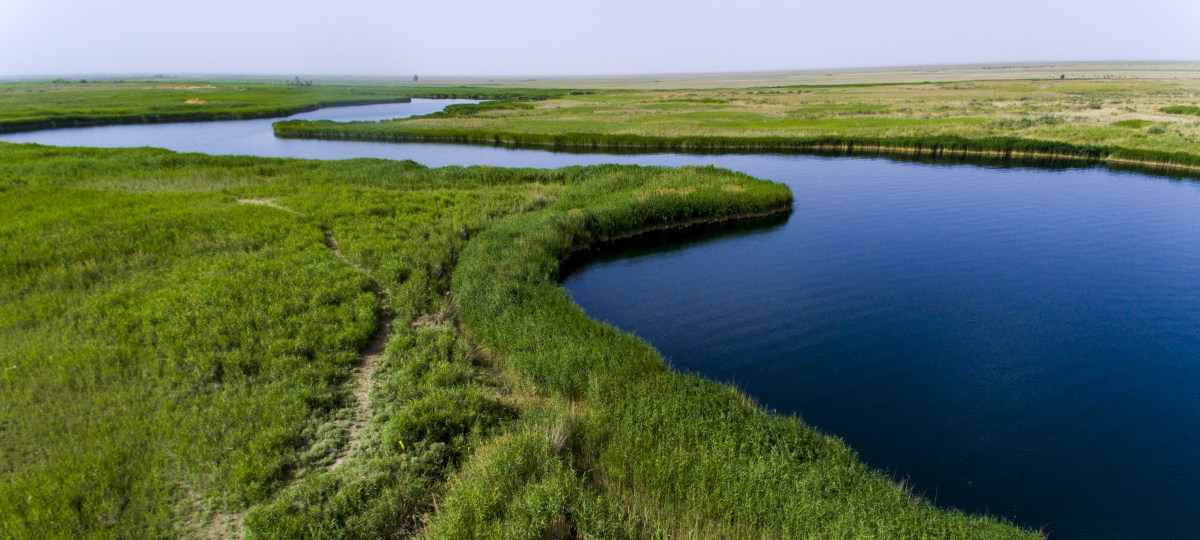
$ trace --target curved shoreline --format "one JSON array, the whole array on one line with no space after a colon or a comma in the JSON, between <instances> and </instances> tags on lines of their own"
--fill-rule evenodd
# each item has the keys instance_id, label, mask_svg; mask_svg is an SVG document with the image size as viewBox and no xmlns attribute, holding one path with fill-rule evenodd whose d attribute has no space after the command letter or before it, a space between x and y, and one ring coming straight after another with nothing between
<instances>
[{"instance_id":1,"label":"curved shoreline","mask_svg":"<svg viewBox=\"0 0 1200 540\"><path fill-rule=\"evenodd\" d=\"M602 247L607 244L635 238L641 236L652 233L692 227L716 225L734 222L751 221L789 214L792 210L792 203L775 208L759 212L732 214L722 216L700 217L660 224L645 226L612 236L600 235L588 242L574 245L560 261L560 267L577 254Z\"/></svg>"},{"instance_id":2,"label":"curved shoreline","mask_svg":"<svg viewBox=\"0 0 1200 540\"><path fill-rule=\"evenodd\" d=\"M213 112L198 109L194 112L184 113L170 113L159 115L131 115L95 117L79 116L23 122L0 123L0 134L59 129L116 125L161 124L174 123L249 120L272 118L281 118L297 114L328 108L399 103L411 103L412 97L400 97L393 99L372 99L348 101L326 102L269 111L250 111L244 114L231 111Z\"/></svg>"},{"instance_id":3,"label":"curved shoreline","mask_svg":"<svg viewBox=\"0 0 1200 540\"><path fill-rule=\"evenodd\" d=\"M790 189L746 178L732 208L718 204L724 193L709 189L703 197L683 199L665 208L637 198L633 188L602 195L603 183L572 188L551 208L505 217L471 238L463 250L451 280L461 325L490 350L505 358L506 369L550 399L585 409L587 417L604 419L593 427L604 441L589 451L589 475L610 490L638 495L625 501L627 512L651 512L666 523L716 515L769 536L817 536L832 529L819 508L832 508L880 531L941 531L951 537L1032 538L1041 536L1004 519L941 508L858 460L847 444L792 417L779 415L757 405L729 385L673 369L655 347L593 318L572 302L556 279L569 255L598 244L680 227L778 215L792 210ZM857 496L849 498L828 491L835 486L853 486Z\"/></svg>"},{"instance_id":4,"label":"curved shoreline","mask_svg":"<svg viewBox=\"0 0 1200 540\"><path fill-rule=\"evenodd\" d=\"M595 348L547 350L565 364L542 374L550 379L530 379L564 404L579 396L590 399L584 405L611 413L617 420L639 417L639 411L657 413L656 417L638 418L636 427L658 428L668 442L678 435L679 445L653 445L643 452L642 430L627 429L633 423L605 426L603 442L577 437L600 466L599 473L634 494L647 493L662 502L668 526L672 513L737 520L769 535L815 536L838 527L883 530L967 531L978 537L1033 537L999 518L966 515L955 510L940 510L857 461L849 447L796 421L765 412L722 384L671 372L654 349L632 338L608 330L576 308L554 304L592 322L575 328L562 324L562 332L581 331L580 340L554 341L561 334L554 330L537 336L551 340L548 345L587 344ZM703 179L678 176L678 169L627 167L628 176L636 176L637 184L616 189L601 176L575 185L564 183L561 189L584 209L576 216L565 206L509 215L491 223L477 236L463 236L477 263L508 262L507 266L454 269L449 275L457 294L459 284L510 292L505 286L515 283L521 293L534 293L540 283L527 279L540 273L527 271L539 253L561 254L571 239L608 242L658 230L776 215L791 211L792 196L784 185L734 174L738 190L727 190L729 171L701 168ZM498 318L513 312L488 313L485 303L501 296L463 296L472 316L485 318L476 328L494 333L521 319ZM660 187L659 181L702 188L680 201L639 197L636 188ZM487 339L503 346L516 366L529 366L538 360L511 340L511 335L491 333ZM185 156L174 166L183 168L194 162L242 163L242 158ZM749 486L774 497L766 503L737 489L711 490L711 486ZM621 452L640 457L640 470L622 477ZM583 370L565 369L571 365L586 365L597 377L574 384ZM149 149L103 149L104 154L157 154ZM832 519L824 513L830 508L851 519L849 525ZM487 257L488 241L517 240L493 244L501 248L497 257ZM657 467L646 459L657 456L677 466ZM695 478L678 478L674 470L695 470ZM506 237L505 232L532 233L549 231L549 236L532 234ZM467 283L470 271L488 281ZM315 164L296 163L308 175ZM706 490L704 498L678 495ZM513 317L545 314L518 310ZM536 229L512 228L524 224L548 226ZM857 496L842 494L848 485ZM690 454L693 449L705 450L707 454ZM675 422L677 416L697 421ZM407 167L394 161L387 167ZM633 400L622 408L625 396Z\"/></svg>"},{"instance_id":5,"label":"curved shoreline","mask_svg":"<svg viewBox=\"0 0 1200 540\"><path fill-rule=\"evenodd\" d=\"M380 131L372 132L353 129L358 124L300 120L275 122L273 129L276 137L284 138L394 142L435 142L491 145L512 148L610 150L635 150L690 153L711 152L829 152L850 156L974 157L1004 160L1071 161L1083 164L1114 165L1146 171L1150 174L1164 170L1200 174L1200 155L1108 146L1082 145L1071 143L1014 137L968 138L957 136L929 136L862 138L837 136L797 137L738 137L716 136L670 137L576 133L550 135L508 132L481 133L459 132Z\"/></svg>"}]
</instances>

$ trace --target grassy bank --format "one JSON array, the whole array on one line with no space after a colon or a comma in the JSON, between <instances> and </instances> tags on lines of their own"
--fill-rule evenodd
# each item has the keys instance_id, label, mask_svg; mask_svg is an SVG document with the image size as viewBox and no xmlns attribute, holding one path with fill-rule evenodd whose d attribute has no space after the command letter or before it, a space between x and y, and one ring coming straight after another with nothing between
<instances>
[{"instance_id":1,"label":"grassy bank","mask_svg":"<svg viewBox=\"0 0 1200 540\"><path fill-rule=\"evenodd\" d=\"M575 167L549 171L482 167L429 169L413 163L364 160L335 162L185 155L153 149L80 149L0 144L1 289L0 412L0 532L16 538L164 536L344 537L423 536L433 538L577 536L601 538L661 536L1032 537L992 519L941 511L861 464L844 444L795 420L763 412L726 386L670 372L657 352L638 339L587 318L554 282L560 260L575 246L649 227L787 210L791 194L780 185L713 168ZM377 338L387 342L377 358L368 353Z\"/></svg>"},{"instance_id":2,"label":"grassy bank","mask_svg":"<svg viewBox=\"0 0 1200 540\"><path fill-rule=\"evenodd\" d=\"M385 122L342 123L290 121L276 124L277 136L388 141L438 141L598 149L792 151L827 150L875 153L911 153L1072 158L1089 161L1140 162L1191 168L1200 167L1200 122L1184 112L1195 105L1200 83L1193 80L1038 80L908 84L869 84L738 89L605 92L560 97L517 108L478 109L471 114L436 115Z\"/></svg>"},{"instance_id":3,"label":"grassy bank","mask_svg":"<svg viewBox=\"0 0 1200 540\"><path fill-rule=\"evenodd\" d=\"M341 85L291 86L284 84L252 83L198 82L148 80L131 82L79 81L0 83L0 133L45 129L101 125L244 119L279 117L329 106L405 102L413 98L512 99L536 100L564 95L564 90L496 89L465 87L422 87L418 88L360 85Z\"/></svg>"},{"instance_id":4,"label":"grassy bank","mask_svg":"<svg viewBox=\"0 0 1200 540\"><path fill-rule=\"evenodd\" d=\"M401 321L394 343L418 340L406 324L422 313L436 310L446 286L446 270L468 231L526 204L526 183L541 177L537 172L429 170L415 164L372 161L332 163L190 156L151 150L92 150L0 145L0 204L6 217L2 230L0 334L5 345L0 355L1 437L0 536L22 538L179 536L208 531L221 536L238 527L245 509L272 500L284 489L325 470L349 450L354 381L362 363L360 353L386 317ZM390 475L385 485L424 484L449 465L453 451L444 449L427 469L396 473L395 469L372 468L369 475ZM420 490L407 499L382 501L379 505L428 508L432 491ZM342 255L368 271L366 276L330 251L323 231L339 242ZM293 211L237 202L241 199L269 199ZM389 355L378 371L387 383ZM456 412L469 417L473 410L465 403Z\"/></svg>"},{"instance_id":5,"label":"grassy bank","mask_svg":"<svg viewBox=\"0 0 1200 540\"><path fill-rule=\"evenodd\" d=\"M668 370L661 356L641 340L589 319L555 283L559 262L578 246L658 225L731 215L753 216L788 207L791 197L758 184L719 184L709 180L629 193L621 180L566 195L549 208L506 218L475 237L463 253L453 284L462 320L476 338L489 345L522 380L532 381L538 391L575 406L556 433L578 445L563 453L577 469L587 471L585 481L616 501L616 506L632 518L637 532L691 537L1022 537L1020 532L988 519L941 511L864 466L840 440L816 432L798 419L775 416L726 386ZM689 170L700 178L718 171Z\"/></svg>"}]
</instances>

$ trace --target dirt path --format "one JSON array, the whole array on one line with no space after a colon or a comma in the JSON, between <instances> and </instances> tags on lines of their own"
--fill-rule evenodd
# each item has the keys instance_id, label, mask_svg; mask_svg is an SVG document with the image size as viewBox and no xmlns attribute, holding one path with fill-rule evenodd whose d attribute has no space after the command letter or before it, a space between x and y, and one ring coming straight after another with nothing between
<instances>
[{"instance_id":1,"label":"dirt path","mask_svg":"<svg viewBox=\"0 0 1200 540\"><path fill-rule=\"evenodd\" d=\"M346 449L332 464L330 468L336 468L343 464L361 443L361 431L370 417L370 392L372 388L372 377L377 362L384 350L392 328L392 317L385 304L388 290L367 271L355 263L344 257L340 250L336 239L329 229L321 227L327 245L338 258L370 279L374 285L375 293L380 301L380 309L378 314L379 326L367 346L362 352L362 363L355 376L354 391L356 406L348 427L348 443Z\"/></svg>"},{"instance_id":2,"label":"dirt path","mask_svg":"<svg viewBox=\"0 0 1200 540\"><path fill-rule=\"evenodd\" d=\"M353 394L356 402L350 421L338 423L346 427L348 432L348 442L346 447L331 465L331 469L341 466L361 443L361 431L370 417L370 393L372 389L372 379L376 364L385 349L387 341L391 333L393 316L386 306L386 299L389 291L369 272L343 255L331 230L322 225L321 230L328 248L343 262L371 280L376 295L380 302L378 317L378 327L365 348L361 353L362 358L360 366L354 377L353 386ZM237 199L238 204L261 205L295 214L302 215L294 210L280 205L269 199Z\"/></svg>"},{"instance_id":3,"label":"dirt path","mask_svg":"<svg viewBox=\"0 0 1200 540\"><path fill-rule=\"evenodd\" d=\"M194 539L228 539L239 540L245 537L243 525L244 513L227 513L210 511L205 507L202 497L198 491L189 486L186 490L188 500L195 512L192 517L185 522L186 529Z\"/></svg>"},{"instance_id":4,"label":"dirt path","mask_svg":"<svg viewBox=\"0 0 1200 540\"><path fill-rule=\"evenodd\" d=\"M273 200L267 199L237 199L238 204L245 204L265 206L299 215L300 213L277 204Z\"/></svg>"}]
</instances>

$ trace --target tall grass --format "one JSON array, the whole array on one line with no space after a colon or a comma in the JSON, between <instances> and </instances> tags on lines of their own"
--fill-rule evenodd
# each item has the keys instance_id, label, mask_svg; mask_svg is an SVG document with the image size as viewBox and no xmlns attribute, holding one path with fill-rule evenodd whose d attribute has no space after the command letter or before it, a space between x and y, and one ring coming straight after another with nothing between
<instances>
[{"instance_id":1,"label":"tall grass","mask_svg":"<svg viewBox=\"0 0 1200 540\"><path fill-rule=\"evenodd\" d=\"M376 324L379 304L371 281L337 258L325 244L322 227L337 237L343 253L376 277L387 291L386 302L401 328L442 303L457 250L469 231L528 204L526 182L554 183L559 177L547 172L447 168L435 172L415 164L367 160L334 163L175 154L157 150L69 149L0 144L0 238L5 248L0 256L0 335L5 345L0 352L0 423L6 430L0 441L0 536L37 538L67 536L177 536L198 513L240 515L246 508L273 500L283 489L319 476L346 447L345 417L353 406L347 383ZM379 489L399 492L417 486L404 519L428 505L433 491L420 471L380 477L387 470L344 467L370 477ZM452 445L445 418L435 416L398 427L416 448ZM460 401L461 394L429 395L426 411L451 403L468 424L494 417L486 401ZM438 352L404 331L396 332L401 355L428 358ZM269 198L297 213L237 203L238 198ZM430 458L435 478L452 462ZM446 457L463 453L453 448L430 451ZM445 428L433 435L421 422ZM374 502L395 512L398 503ZM380 397L377 407L396 402Z\"/></svg>"},{"instance_id":2,"label":"tall grass","mask_svg":"<svg viewBox=\"0 0 1200 540\"><path fill-rule=\"evenodd\" d=\"M276 124L276 135L284 137L395 141L432 141L542 147L563 150L725 152L835 152L878 155L973 156L1008 159L1049 159L1128 165L1134 160L1159 168L1200 171L1200 123L1162 119L1164 101L1168 111L1187 111L1198 87L1195 81L1127 81L983 81L952 84L914 84L608 92L555 98L554 103L492 111L476 107L469 116L441 114L375 123L285 122ZM1137 130L1127 127L1139 121L1153 123L1151 130Z\"/></svg>"},{"instance_id":3,"label":"tall grass","mask_svg":"<svg viewBox=\"0 0 1200 540\"><path fill-rule=\"evenodd\" d=\"M474 116L484 112L506 110L530 110L534 107L529 103L521 101L487 101L475 104L470 103L449 105L440 111L426 115L426 117L435 118L458 118Z\"/></svg>"},{"instance_id":4,"label":"tall grass","mask_svg":"<svg viewBox=\"0 0 1200 540\"><path fill-rule=\"evenodd\" d=\"M484 143L517 146L536 146L557 148L616 149L635 149L665 151L718 151L722 150L761 151L836 150L874 153L957 154L977 153L991 155L1067 157L1099 162L1114 150L1098 146L1012 137L969 138L950 135L878 137L825 135L788 137L780 136L759 137L751 136L688 136L664 137L629 134L565 133L560 134L440 129L406 130L393 124L370 122L348 122L292 120L274 123L275 136L286 138L307 138L404 142L409 141L424 141L466 143Z\"/></svg>"},{"instance_id":5,"label":"tall grass","mask_svg":"<svg viewBox=\"0 0 1200 540\"><path fill-rule=\"evenodd\" d=\"M876 536L1027 537L1025 533L990 519L941 511L862 465L840 441L754 407L724 385L673 373L646 343L586 317L554 282L560 260L576 245L666 223L785 211L792 200L786 187L713 168L570 167L551 171L481 167L429 169L411 162L356 160L335 162L185 155L154 149L86 149L0 144L0 243L1 408L0 527L3 537L148 537L245 534L251 537L372 538L421 534L437 538L561 536ZM346 429L359 353L378 325L381 301L395 328L371 383L371 418L348 456ZM343 255L371 277L338 258L326 244L325 230L335 238ZM252 197L290 210L237 203Z\"/></svg>"},{"instance_id":6,"label":"tall grass","mask_svg":"<svg viewBox=\"0 0 1200 540\"><path fill-rule=\"evenodd\" d=\"M991 519L941 511L876 472L867 469L841 441L813 430L798 419L776 416L753 405L728 386L670 371L659 354L641 340L588 318L555 282L558 264L575 246L634 230L675 222L786 209L792 200L785 187L714 169L685 168L680 174L624 172L602 176L569 191L547 209L508 217L475 236L463 254L452 282L463 322L474 335L505 358L510 369L557 399L585 407L586 443L569 459L587 473L588 485L625 511L637 530L705 536L705 530L766 537L1025 537L1030 535Z\"/></svg>"},{"instance_id":7,"label":"tall grass","mask_svg":"<svg viewBox=\"0 0 1200 540\"><path fill-rule=\"evenodd\" d=\"M6 536L92 535L108 529L153 536L165 534L192 497L211 496L217 507L236 506L264 498L320 456L305 451L320 438L320 420L342 405L336 387L352 370L359 350L375 326L375 300L363 279L322 250L318 233L300 222L231 204L226 196L184 193L156 194L27 188L6 190L0 204L7 218L0 234L6 247L0 261L4 293L0 330L6 346L0 357L6 369L0 383L4 402L4 469L0 479L0 505L6 509L0 525Z\"/></svg>"},{"instance_id":8,"label":"tall grass","mask_svg":"<svg viewBox=\"0 0 1200 540\"><path fill-rule=\"evenodd\" d=\"M1200 167L1200 154L1119 147L1075 144L1065 142L1008 137L967 138L953 135L877 137L851 136L746 137L726 136L696 136L660 137L625 134L576 133L554 134L425 129L409 131L375 123L342 123L327 121L297 121L275 122L275 136L286 138L302 138L407 142L421 141L494 144L516 147L548 147L558 149L670 151L683 152L752 151L780 152L795 151L839 152L849 155L977 156L1010 159L1032 158L1059 159L1074 159L1086 162L1102 163L1108 160L1124 160L1142 162L1152 168L1156 165Z\"/></svg>"}]
</instances>

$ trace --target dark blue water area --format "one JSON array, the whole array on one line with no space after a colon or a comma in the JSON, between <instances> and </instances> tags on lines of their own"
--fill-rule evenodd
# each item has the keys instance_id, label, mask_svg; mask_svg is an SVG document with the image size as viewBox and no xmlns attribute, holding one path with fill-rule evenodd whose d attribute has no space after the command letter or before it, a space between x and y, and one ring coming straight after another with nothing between
<instances>
[{"instance_id":1,"label":"dark blue water area","mask_svg":"<svg viewBox=\"0 0 1200 540\"><path fill-rule=\"evenodd\" d=\"M1194 538L1200 523L1200 185L1091 168L1057 171L906 164L876 160L813 159L758 174L790 185L797 203L786 223L616 245L568 275L562 284L589 315L644 337L680 369L737 385L769 408L802 416L808 423L844 439L870 465L906 479L939 505L1002 516L1059 538Z\"/></svg>"},{"instance_id":2,"label":"dark blue water area","mask_svg":"<svg viewBox=\"0 0 1200 540\"><path fill-rule=\"evenodd\" d=\"M587 314L639 335L663 352L675 368L738 385L768 408L800 416L821 430L843 438L871 466L909 482L940 505L1003 517L1061 538L1194 538L1200 530L1200 191L1200 183L1092 168L1054 169L911 163L878 158L838 158L792 155L580 154L486 146L275 139L268 120L93 127L0 135L0 140L74 146L152 146L187 152L323 159L359 158L412 159L429 166L476 165L543 168L608 163L673 166L713 164L787 184L796 196L794 213L774 221L651 237L614 246L568 273L562 284ZM376 120L425 114L464 100L415 100L411 103L323 109L292 118Z\"/></svg>"}]
</instances>

